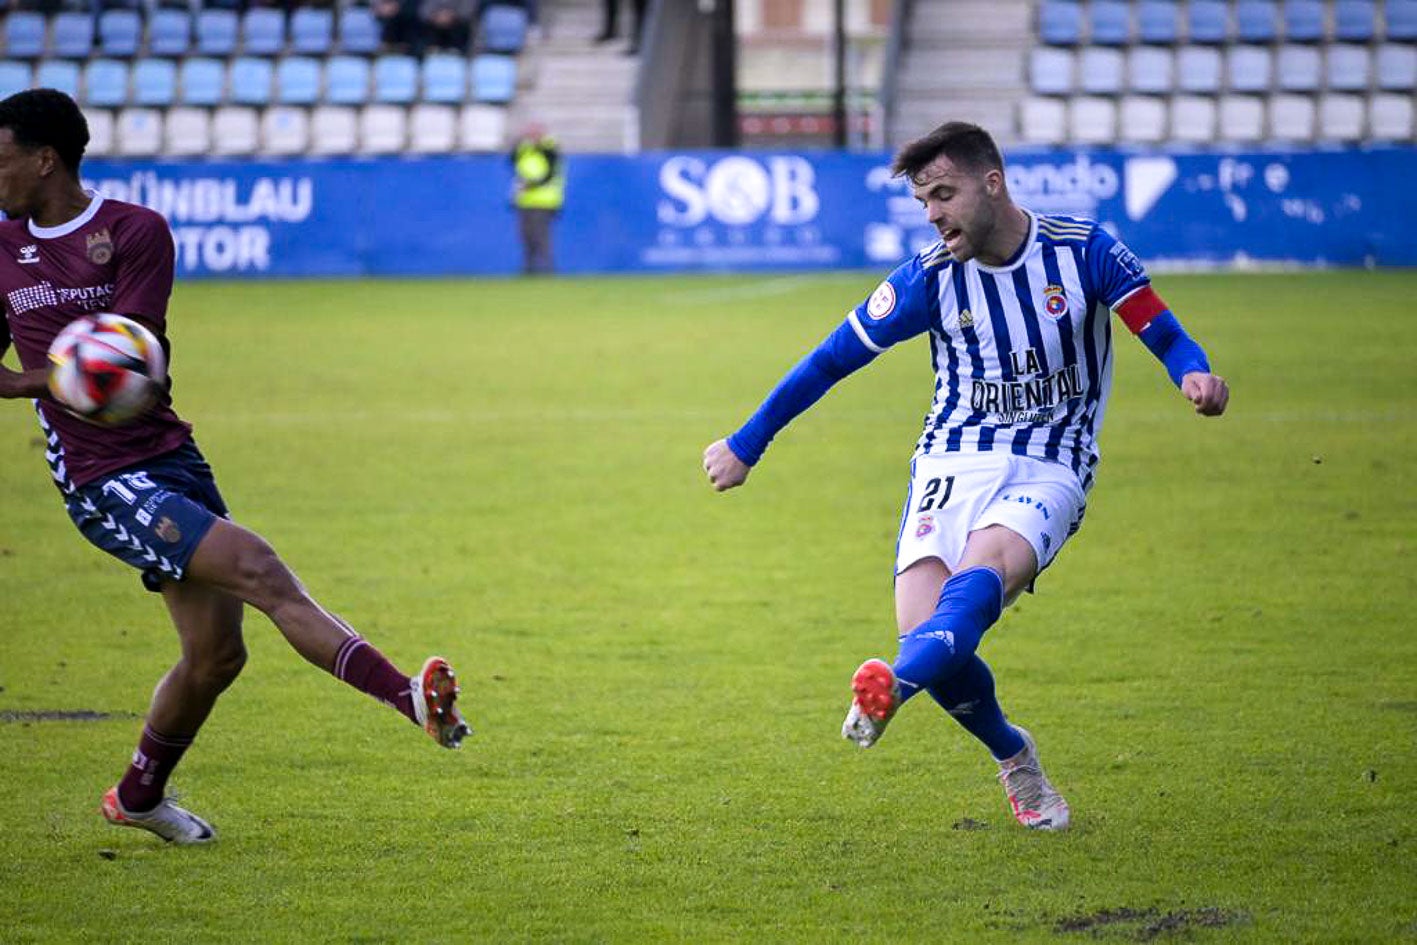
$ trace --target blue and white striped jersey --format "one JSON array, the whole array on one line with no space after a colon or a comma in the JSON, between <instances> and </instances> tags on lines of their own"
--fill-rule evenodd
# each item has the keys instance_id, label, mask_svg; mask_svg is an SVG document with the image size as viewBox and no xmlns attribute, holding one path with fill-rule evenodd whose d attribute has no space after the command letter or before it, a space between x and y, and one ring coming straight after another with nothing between
<instances>
[{"instance_id":1,"label":"blue and white striped jersey","mask_svg":"<svg viewBox=\"0 0 1417 945\"><path fill-rule=\"evenodd\" d=\"M1069 465L1088 489L1099 459L1097 444L1111 382L1112 347L1109 311L1150 283L1138 257L1092 220L1030 214L1030 233L1018 255L1003 267L989 267L974 260L956 263L941 243L934 244L897 269L847 319L863 344L876 352L927 331L937 378L933 399L915 455L1003 451Z\"/></svg>"}]
</instances>

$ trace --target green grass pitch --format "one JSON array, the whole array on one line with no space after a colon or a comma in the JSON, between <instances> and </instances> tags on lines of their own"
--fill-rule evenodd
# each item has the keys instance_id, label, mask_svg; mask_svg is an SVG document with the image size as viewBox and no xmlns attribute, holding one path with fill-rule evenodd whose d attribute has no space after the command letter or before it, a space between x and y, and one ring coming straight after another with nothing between
<instances>
[{"instance_id":1,"label":"green grass pitch","mask_svg":"<svg viewBox=\"0 0 1417 945\"><path fill-rule=\"evenodd\" d=\"M180 850L100 821L98 798L123 770L152 687L177 650L160 602L74 532L48 479L29 405L0 403L0 940L7 942L389 943L538 942L1385 942L1417 940L1417 637L1414 633L1417 273L1161 276L1156 284L1234 387L1229 415L1197 419L1141 344L1119 334L1115 383L1086 525L1044 579L984 640L1006 709L1035 733L1050 774L1073 804L1075 830L1036 836L1012 824L988 756L927 699L907 705L879 746L862 753L838 738L851 672L864 657L895 653L889 567L908 460L933 383L923 338L892 352L833 392L778 439L743 490L714 495L700 472L701 448L738 425L783 372L874 287L878 274L501 281L314 282L180 285L171 310L176 395L238 519L267 536L317 596L406 668L439 651L459 667L476 735L461 753L442 752L400 718L300 661L263 617L248 611L250 662L179 769L173 786L223 833L213 848ZM99 721L34 721L48 710L107 714Z\"/></svg>"}]
</instances>

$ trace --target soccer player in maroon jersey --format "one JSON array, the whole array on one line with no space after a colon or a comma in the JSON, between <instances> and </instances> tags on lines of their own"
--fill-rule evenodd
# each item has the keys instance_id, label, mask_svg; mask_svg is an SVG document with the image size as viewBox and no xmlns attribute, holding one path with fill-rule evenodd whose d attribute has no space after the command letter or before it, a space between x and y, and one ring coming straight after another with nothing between
<instances>
[{"instance_id":1,"label":"soccer player in maroon jersey","mask_svg":"<svg viewBox=\"0 0 1417 945\"><path fill-rule=\"evenodd\" d=\"M89 138L86 121L71 97L50 88L20 92L0 101L0 208L8 218L0 223L0 356L13 342L22 370L0 366L0 398L33 398L49 445L45 453L71 519L90 542L140 570L145 587L161 593L181 642L181 658L158 683L132 763L120 781L103 796L102 813L113 824L144 828L173 843L204 843L216 838L212 826L165 796L166 781L222 693L242 669L246 655L241 631L244 603L263 611L304 658L418 723L444 748L457 748L470 730L458 710L456 677L445 659L432 656L412 678L396 669L381 653L313 599L264 538L232 522L207 465L166 391L150 412L122 428L97 427L65 412L47 393L47 348L70 321L89 312L117 312L145 324L169 350L164 328L174 273L174 242L164 218L147 208L104 198L80 186L79 165Z\"/></svg>"}]
</instances>

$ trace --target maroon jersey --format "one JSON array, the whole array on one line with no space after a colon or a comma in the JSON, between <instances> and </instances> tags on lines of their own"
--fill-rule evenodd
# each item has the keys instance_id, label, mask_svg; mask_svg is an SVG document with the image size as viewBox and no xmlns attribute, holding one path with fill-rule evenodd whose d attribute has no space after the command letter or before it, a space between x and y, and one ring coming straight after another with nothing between
<instances>
[{"instance_id":1,"label":"maroon jersey","mask_svg":"<svg viewBox=\"0 0 1417 945\"><path fill-rule=\"evenodd\" d=\"M56 227L38 227L28 219L0 221L0 295L5 323L24 370L46 367L48 347L57 334L73 320L86 313L111 312L135 318L151 329L168 351L165 329L166 310L174 276L174 244L168 225L160 215L144 207L97 196L78 218ZM174 413L166 390L156 406L134 422L118 427L102 427L73 417L51 402L40 401L40 410L63 450L62 465L54 464L74 485L82 485L104 474L169 451L189 441L191 428ZM0 334L0 354L4 349L4 337Z\"/></svg>"}]
</instances>

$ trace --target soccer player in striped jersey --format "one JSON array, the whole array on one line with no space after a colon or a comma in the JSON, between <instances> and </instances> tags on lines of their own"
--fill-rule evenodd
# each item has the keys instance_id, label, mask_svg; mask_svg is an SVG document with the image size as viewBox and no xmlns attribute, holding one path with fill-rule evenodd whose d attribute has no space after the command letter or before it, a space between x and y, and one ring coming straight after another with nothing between
<instances>
[{"instance_id":1,"label":"soccer player in striped jersey","mask_svg":"<svg viewBox=\"0 0 1417 945\"><path fill-rule=\"evenodd\" d=\"M421 726L443 747L456 748L468 730L455 703L459 689L447 660L431 656L414 677L397 670L379 651L315 601L263 538L231 521L209 467L191 437L191 427L173 411L168 390L147 414L122 427L103 428L70 416L47 393L47 349L69 322L89 312L118 312L144 324L169 348L164 329L174 273L174 242L164 218L146 208L104 198L81 188L78 169L89 137L85 119L72 98L51 88L20 92L0 102L0 208L8 218L0 226L0 356L14 342L22 370L0 367L0 398L33 398L48 443L46 456L72 521L91 543L141 571L143 586L161 593L181 644L181 657L157 685L133 760L121 780L104 795L100 811L113 824L143 828L170 842L195 845L216 838L212 826L165 796L165 784L221 694L242 669L246 656L242 633L243 603L262 610L302 656L347 684L384 702Z\"/></svg>"},{"instance_id":2,"label":"soccer player in striped jersey","mask_svg":"<svg viewBox=\"0 0 1417 945\"><path fill-rule=\"evenodd\" d=\"M936 390L914 453L897 548L895 592L899 647L895 661L867 660L852 676L853 700L841 733L862 748L872 747L902 703L924 690L992 753L1016 820L1030 829L1061 830L1070 823L1068 805L1043 772L1031 734L1007 721L995 694L993 675L976 651L986 630L1053 559L1081 522L1099 459L1097 440L1106 407L1112 368L1111 311L1157 357L1198 414L1215 417L1225 411L1229 389L1153 288L1137 257L1093 221L1036 214L1014 204L1006 188L1003 159L989 133L974 125L949 122L900 150L892 170L905 177L941 239L899 267L778 385L741 429L705 449L704 469L718 492L742 485L775 434L843 379L895 344L928 333Z\"/></svg>"}]
</instances>

